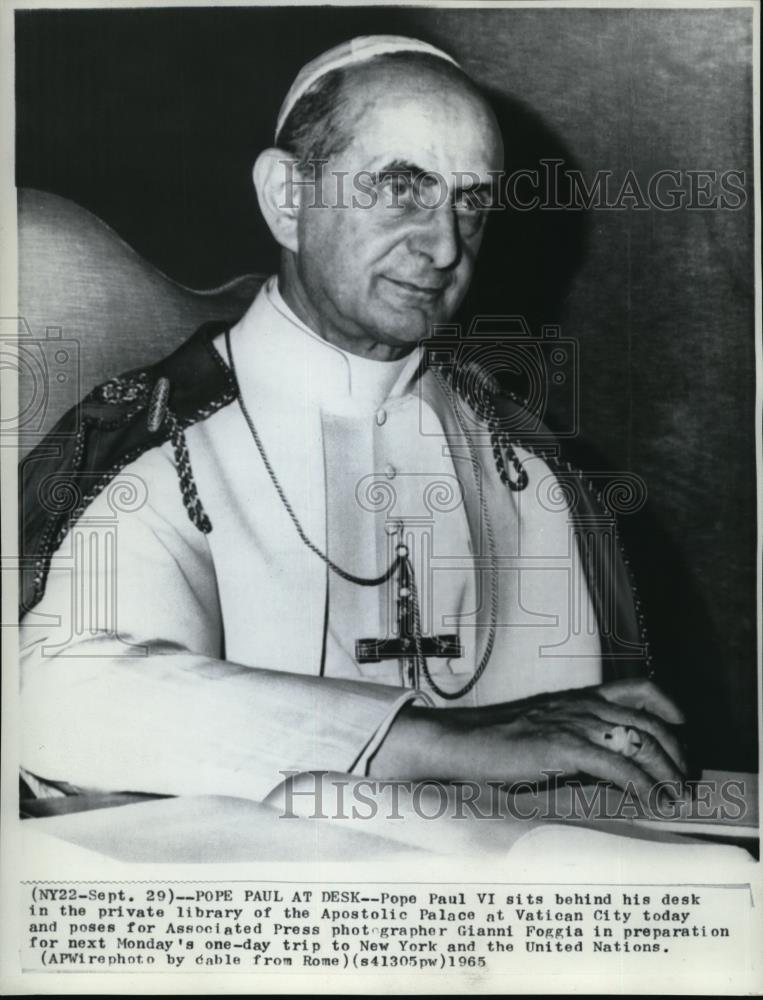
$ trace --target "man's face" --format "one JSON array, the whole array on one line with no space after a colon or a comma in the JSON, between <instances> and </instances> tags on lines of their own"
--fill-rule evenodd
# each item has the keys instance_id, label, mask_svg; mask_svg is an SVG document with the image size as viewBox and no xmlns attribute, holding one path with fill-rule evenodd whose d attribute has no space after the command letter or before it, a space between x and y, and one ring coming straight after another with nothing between
<instances>
[{"instance_id":1,"label":"man's face","mask_svg":"<svg viewBox=\"0 0 763 1000\"><path fill-rule=\"evenodd\" d=\"M502 169L502 143L492 115L482 102L457 84L430 71L386 67L382 65L354 74L347 118L352 141L347 149L331 158L322 171L321 200L305 187L299 213L298 249L294 262L294 295L307 319L326 339L350 351L382 358L401 355L428 334L432 325L450 319L469 286L486 218L467 190L489 184L491 173Z\"/></svg>"}]
</instances>

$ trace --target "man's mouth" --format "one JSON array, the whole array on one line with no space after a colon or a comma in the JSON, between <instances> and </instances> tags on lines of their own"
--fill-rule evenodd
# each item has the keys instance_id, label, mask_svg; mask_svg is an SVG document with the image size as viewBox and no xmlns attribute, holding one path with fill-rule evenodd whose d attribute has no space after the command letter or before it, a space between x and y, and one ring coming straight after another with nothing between
<instances>
[{"instance_id":1,"label":"man's mouth","mask_svg":"<svg viewBox=\"0 0 763 1000\"><path fill-rule=\"evenodd\" d=\"M436 299L445 290L446 284L429 284L409 282L385 276L385 279L409 297L427 301Z\"/></svg>"}]
</instances>

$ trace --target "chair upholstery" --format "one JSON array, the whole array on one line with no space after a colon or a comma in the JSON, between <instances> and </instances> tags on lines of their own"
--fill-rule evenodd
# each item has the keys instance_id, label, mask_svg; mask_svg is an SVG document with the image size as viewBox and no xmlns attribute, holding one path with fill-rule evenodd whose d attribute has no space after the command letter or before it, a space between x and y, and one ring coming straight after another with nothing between
<instances>
[{"instance_id":1,"label":"chair upholstery","mask_svg":"<svg viewBox=\"0 0 763 1000\"><path fill-rule=\"evenodd\" d=\"M216 289L201 292L181 286L151 266L96 216L70 201L53 194L32 190L20 190L18 198L19 265L19 401L22 453L26 453L66 410L97 384L120 372L156 361L184 341L200 324L211 319L236 319L245 311L262 279L252 275L240 277Z\"/></svg>"}]
</instances>

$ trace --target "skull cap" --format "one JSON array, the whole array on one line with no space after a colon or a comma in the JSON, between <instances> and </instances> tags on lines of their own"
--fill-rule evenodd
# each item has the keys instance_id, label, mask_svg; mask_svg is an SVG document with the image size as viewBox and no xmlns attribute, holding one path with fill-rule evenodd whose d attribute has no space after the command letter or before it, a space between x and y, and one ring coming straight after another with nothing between
<instances>
[{"instance_id":1,"label":"skull cap","mask_svg":"<svg viewBox=\"0 0 763 1000\"><path fill-rule=\"evenodd\" d=\"M435 46L420 40L403 36L389 35L372 35L357 37L333 47L309 62L299 71L282 104L277 119L275 134L276 142L285 121L300 98L323 76L334 70L362 63L378 56L402 52L416 52L428 54L458 67L458 63L449 55Z\"/></svg>"}]
</instances>

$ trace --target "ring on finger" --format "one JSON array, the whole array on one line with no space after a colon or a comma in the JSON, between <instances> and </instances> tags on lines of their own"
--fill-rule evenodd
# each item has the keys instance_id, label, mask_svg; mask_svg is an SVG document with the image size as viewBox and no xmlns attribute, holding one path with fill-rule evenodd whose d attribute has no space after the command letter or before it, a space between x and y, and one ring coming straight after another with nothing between
<instances>
[{"instance_id":1,"label":"ring on finger","mask_svg":"<svg viewBox=\"0 0 763 1000\"><path fill-rule=\"evenodd\" d=\"M643 744L643 739L639 731L636 728L619 725L613 727L604 734L604 739L611 750L620 754L626 757L633 757L638 753Z\"/></svg>"}]
</instances>

